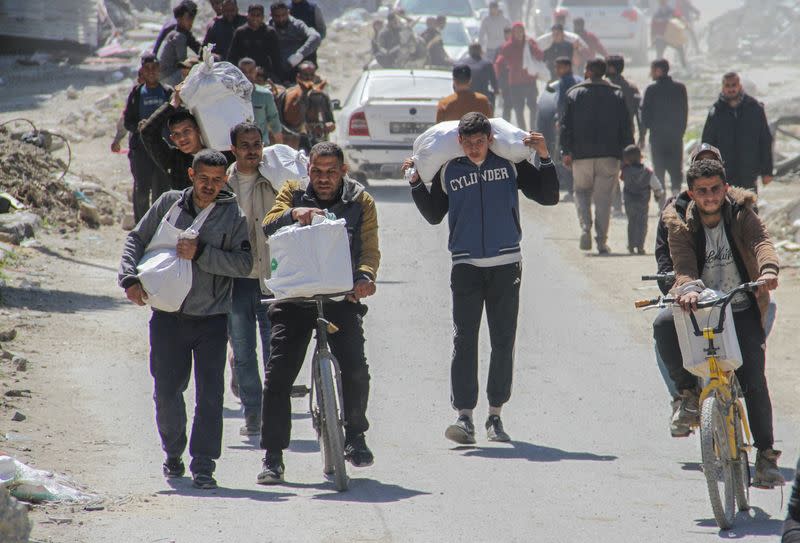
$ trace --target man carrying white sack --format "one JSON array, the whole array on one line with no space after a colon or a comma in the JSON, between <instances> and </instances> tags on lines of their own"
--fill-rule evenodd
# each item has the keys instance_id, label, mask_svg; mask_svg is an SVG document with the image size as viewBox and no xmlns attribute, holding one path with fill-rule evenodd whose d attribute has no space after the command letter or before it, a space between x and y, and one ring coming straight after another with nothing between
<instances>
[{"instance_id":1,"label":"man carrying white sack","mask_svg":"<svg viewBox=\"0 0 800 543\"><path fill-rule=\"evenodd\" d=\"M449 213L450 239L449 246L452 256L451 286L453 297L454 343L451 371L452 403L458 414L457 422L446 429L445 436L458 444L475 444L475 433L472 414L478 399L478 334L485 304L492 347L487 392L490 407L486 427L489 441L510 441L500 418L502 406L510 399L522 268L520 243L521 237L518 191L543 205L556 205L559 199L558 178L542 134L532 132L522 142L538 154L541 166L539 170L526 160L515 164L489 150L493 138L491 121L482 114L473 112L465 115L458 124L458 139L464 155L447 162L434 177L430 192L416 173L411 180L412 196L423 217L431 224L438 224ZM413 166L412 158L404 162L404 170Z\"/></svg>"}]
</instances>

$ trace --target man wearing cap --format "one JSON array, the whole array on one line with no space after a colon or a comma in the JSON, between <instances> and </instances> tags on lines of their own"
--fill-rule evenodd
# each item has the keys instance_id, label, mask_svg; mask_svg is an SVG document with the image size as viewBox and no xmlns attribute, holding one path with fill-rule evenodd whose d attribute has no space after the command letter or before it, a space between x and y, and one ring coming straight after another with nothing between
<instances>
[{"instance_id":1,"label":"man wearing cap","mask_svg":"<svg viewBox=\"0 0 800 543\"><path fill-rule=\"evenodd\" d=\"M125 129L130 132L128 157L134 182L133 197L134 217L137 224L150 206L162 193L170 189L169 179L153 160L144 148L138 128L140 122L148 118L163 104L168 102L173 92L172 88L159 82L160 69L158 60L153 53L145 53L141 59L140 76L143 82L135 86L129 94L123 116Z\"/></svg>"},{"instance_id":2,"label":"man wearing cap","mask_svg":"<svg viewBox=\"0 0 800 543\"><path fill-rule=\"evenodd\" d=\"M474 112L482 113L489 118L494 114L488 98L484 95L471 90L471 68L463 63L453 67L453 85L454 93L440 100L437 107L436 122L459 120L467 113Z\"/></svg>"}]
</instances>

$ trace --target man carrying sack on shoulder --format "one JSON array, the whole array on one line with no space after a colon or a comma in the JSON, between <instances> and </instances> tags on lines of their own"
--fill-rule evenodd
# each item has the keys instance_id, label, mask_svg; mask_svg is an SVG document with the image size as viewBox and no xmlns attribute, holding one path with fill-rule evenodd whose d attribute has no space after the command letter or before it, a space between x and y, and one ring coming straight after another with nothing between
<instances>
[{"instance_id":1,"label":"man carrying sack on shoulder","mask_svg":"<svg viewBox=\"0 0 800 543\"><path fill-rule=\"evenodd\" d=\"M182 477L185 471L182 456L187 444L186 431L186 408L183 396L191 376L193 358L196 395L195 416L189 446L194 487L205 489L215 488L215 461L221 454L222 417L227 340L227 315L231 309L231 292L234 277L245 277L251 272L253 261L247 223L232 193L225 191L227 160L220 152L203 149L196 154L188 173L193 185L182 191L167 191L157 200L127 237L119 268L119 283L130 301L141 306L148 304L154 308L150 324L150 371L153 376L157 426L167 458L162 471L167 478Z\"/></svg>"}]
</instances>

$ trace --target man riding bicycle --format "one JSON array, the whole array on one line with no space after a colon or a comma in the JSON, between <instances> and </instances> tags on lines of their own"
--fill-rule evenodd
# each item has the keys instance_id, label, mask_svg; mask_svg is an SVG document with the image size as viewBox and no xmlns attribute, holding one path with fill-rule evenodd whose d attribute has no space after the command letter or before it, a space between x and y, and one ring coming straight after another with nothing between
<instances>
[{"instance_id":1,"label":"man riding bicycle","mask_svg":"<svg viewBox=\"0 0 800 543\"><path fill-rule=\"evenodd\" d=\"M679 212L674 201L661 214L668 229L668 240L675 273L675 284L671 292L685 311L696 309L701 292L705 287L720 291L729 291L741 283L758 280L766 284L754 294L738 294L731 303L743 364L736 372L744 396L757 450L756 471L752 484L761 488L771 488L785 484L777 465L780 452L773 449L772 409L765 373L765 333L763 323L769 301L769 290L777 289L779 268L778 257L765 226L753 209L757 197L751 191L728 186L722 164L715 160L700 160L692 164L687 174L689 203L684 214ZM674 419L688 428L699 419L699 392L697 378L684 369L673 320L662 314L654 324L654 333L659 351L681 396L681 403Z\"/></svg>"},{"instance_id":2,"label":"man riding bicycle","mask_svg":"<svg viewBox=\"0 0 800 543\"><path fill-rule=\"evenodd\" d=\"M282 227L298 222L302 225L310 225L314 216L330 213L346 221L354 270L354 293L341 302L330 302L325 305L326 316L338 327L338 332L329 337L332 353L340 363L345 427L345 457L354 467L366 467L374 462L373 454L366 445L364 433L369 426L366 416L370 377L365 355L362 321L367 309L359 300L375 294L375 281L380 259L377 216L374 200L359 183L349 177L341 148L334 143L322 142L312 147L309 158L309 185L305 189L299 181L288 181L279 192L274 206L264 219L264 231L269 237ZM270 307L268 315L271 323L270 357L266 367L262 409L261 448L266 450L262 471L258 477L259 484L280 484L284 479L283 451L290 445L292 386L303 364L307 348L317 321L315 306L295 303L278 303Z\"/></svg>"}]
</instances>

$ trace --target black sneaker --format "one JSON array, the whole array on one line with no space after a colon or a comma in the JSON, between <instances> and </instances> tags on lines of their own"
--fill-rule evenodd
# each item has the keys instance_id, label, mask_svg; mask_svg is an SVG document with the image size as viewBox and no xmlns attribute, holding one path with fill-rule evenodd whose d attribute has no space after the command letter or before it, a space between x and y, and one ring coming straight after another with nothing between
<instances>
[{"instance_id":1,"label":"black sneaker","mask_svg":"<svg viewBox=\"0 0 800 543\"><path fill-rule=\"evenodd\" d=\"M261 423L260 416L256 414L251 415L245 415L245 423L240 429L240 435L245 436L261 436Z\"/></svg>"},{"instance_id":2,"label":"black sneaker","mask_svg":"<svg viewBox=\"0 0 800 543\"><path fill-rule=\"evenodd\" d=\"M198 489L204 489L204 490L217 488L217 483L212 474L205 472L199 472L193 474L193 486Z\"/></svg>"},{"instance_id":3,"label":"black sneaker","mask_svg":"<svg viewBox=\"0 0 800 543\"><path fill-rule=\"evenodd\" d=\"M450 440L462 445L470 445L476 443L474 425L470 417L466 415L461 415L454 424L450 425L446 430L445 437Z\"/></svg>"},{"instance_id":4,"label":"black sneaker","mask_svg":"<svg viewBox=\"0 0 800 543\"><path fill-rule=\"evenodd\" d=\"M162 471L165 477L169 479L182 477L185 473L185 466L181 458L170 458L168 457L164 463L162 467Z\"/></svg>"},{"instance_id":5,"label":"black sneaker","mask_svg":"<svg viewBox=\"0 0 800 543\"><path fill-rule=\"evenodd\" d=\"M264 459L261 472L257 478L257 484L270 485L280 484L284 482L284 476L285 468L283 462L282 454L271 454L267 453Z\"/></svg>"},{"instance_id":6,"label":"black sneaker","mask_svg":"<svg viewBox=\"0 0 800 543\"><path fill-rule=\"evenodd\" d=\"M351 437L347 437L344 449L345 459L351 463L355 467L367 467L373 465L374 461L374 455L368 447L365 441L365 435L362 433Z\"/></svg>"},{"instance_id":7,"label":"black sneaker","mask_svg":"<svg viewBox=\"0 0 800 543\"><path fill-rule=\"evenodd\" d=\"M501 418L497 415L490 415L487 420L485 425L487 432L488 441L501 442L508 442L511 440L508 434L504 430Z\"/></svg>"}]
</instances>

